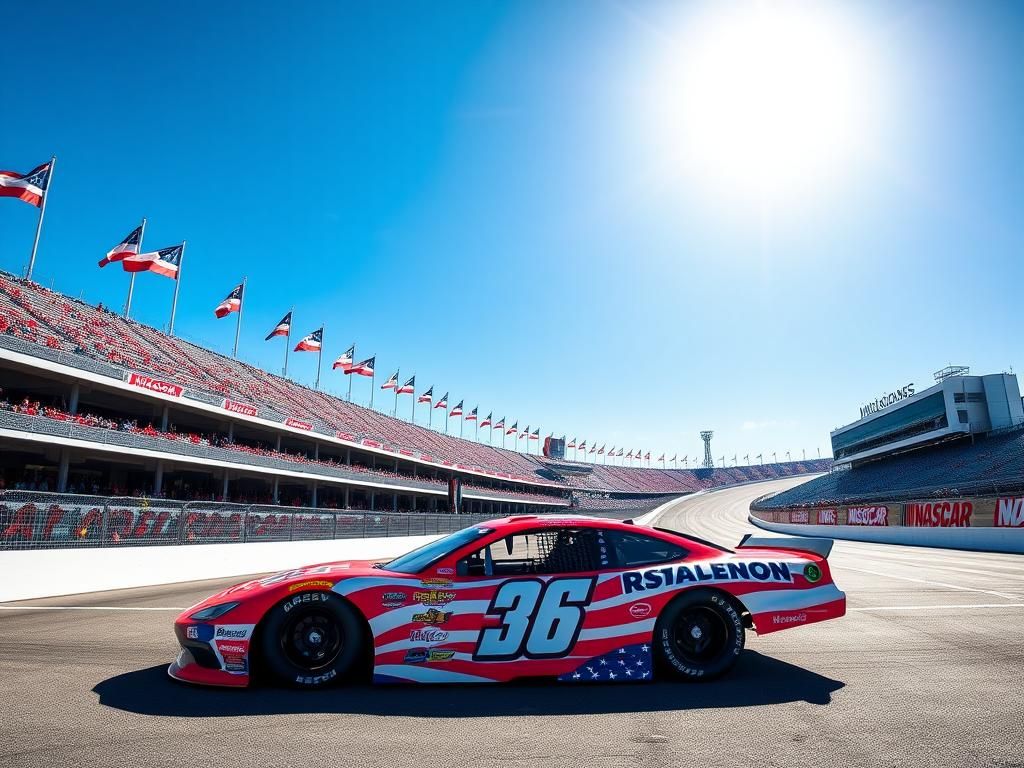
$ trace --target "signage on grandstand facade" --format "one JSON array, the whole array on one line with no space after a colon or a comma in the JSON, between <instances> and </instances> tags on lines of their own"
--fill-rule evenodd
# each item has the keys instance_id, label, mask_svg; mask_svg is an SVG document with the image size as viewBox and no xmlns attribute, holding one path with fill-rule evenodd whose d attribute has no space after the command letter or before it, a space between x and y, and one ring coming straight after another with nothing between
<instances>
[{"instance_id":1,"label":"signage on grandstand facade","mask_svg":"<svg viewBox=\"0 0 1024 768\"><path fill-rule=\"evenodd\" d=\"M155 379L151 377L132 372L129 377L128 384L144 389L180 398L183 392L183 387L179 385Z\"/></svg>"},{"instance_id":2,"label":"signage on grandstand facade","mask_svg":"<svg viewBox=\"0 0 1024 768\"><path fill-rule=\"evenodd\" d=\"M289 417L284 421L285 425L291 427L307 431L311 431L313 427L312 423L303 421Z\"/></svg>"},{"instance_id":3,"label":"signage on grandstand facade","mask_svg":"<svg viewBox=\"0 0 1024 768\"><path fill-rule=\"evenodd\" d=\"M915 394L915 385L911 382L898 389L883 395L881 397L867 403L860 408L860 415L862 419L869 415L873 414Z\"/></svg>"},{"instance_id":4,"label":"signage on grandstand facade","mask_svg":"<svg viewBox=\"0 0 1024 768\"><path fill-rule=\"evenodd\" d=\"M237 402L228 399L224 399L223 408L227 411L253 417L259 416L257 407L250 404Z\"/></svg>"}]
</instances>

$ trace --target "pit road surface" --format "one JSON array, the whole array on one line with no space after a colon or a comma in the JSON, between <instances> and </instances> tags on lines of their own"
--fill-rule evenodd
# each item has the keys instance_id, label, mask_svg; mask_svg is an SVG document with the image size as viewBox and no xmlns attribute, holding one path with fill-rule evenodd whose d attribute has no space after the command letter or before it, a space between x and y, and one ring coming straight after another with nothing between
<instances>
[{"instance_id":1,"label":"pit road surface","mask_svg":"<svg viewBox=\"0 0 1024 768\"><path fill-rule=\"evenodd\" d=\"M0 611L0 766L275 766L453 766L469 768L668 766L1024 766L1024 557L838 542L830 559L836 581L848 594L849 615L840 620L747 639L747 649L728 678L703 685L667 683L573 687L553 684L464 687L356 687L314 692L265 689L235 691L185 687L166 678L165 668L177 651L170 625L179 610L240 578L6 604ZM657 523L732 546L747 532L746 509L755 496L795 484L791 479L735 488L682 500L667 508ZM115 610L57 610L56 606L88 606Z\"/></svg>"}]
</instances>

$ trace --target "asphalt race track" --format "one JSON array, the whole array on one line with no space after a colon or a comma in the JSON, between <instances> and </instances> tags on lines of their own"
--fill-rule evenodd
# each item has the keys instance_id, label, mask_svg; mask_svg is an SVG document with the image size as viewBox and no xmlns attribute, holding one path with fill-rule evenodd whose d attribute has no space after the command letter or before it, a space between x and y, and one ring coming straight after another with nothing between
<instances>
[{"instance_id":1,"label":"asphalt race track","mask_svg":"<svg viewBox=\"0 0 1024 768\"><path fill-rule=\"evenodd\" d=\"M1024 557L839 542L831 558L837 582L848 593L849 616L835 622L793 629L763 638L748 635L747 650L731 677L704 685L665 683L576 687L538 684L495 687L359 687L310 693L276 689L233 691L192 688L169 681L164 670L176 652L170 624L177 612L230 582L207 582L6 604L0 611L0 766L291 766L541 766L744 766L840 765L873 766L1024 766ZM676 503L662 515L659 525L689 531L731 547L747 531L746 510L750 499L793 480L728 489Z\"/></svg>"}]
</instances>

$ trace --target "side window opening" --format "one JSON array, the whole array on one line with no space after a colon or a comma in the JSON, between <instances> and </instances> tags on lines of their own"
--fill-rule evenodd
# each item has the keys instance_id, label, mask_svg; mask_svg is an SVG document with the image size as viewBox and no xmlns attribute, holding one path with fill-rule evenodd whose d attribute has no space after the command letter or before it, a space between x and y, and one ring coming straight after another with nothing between
<instances>
[{"instance_id":1,"label":"side window opening","mask_svg":"<svg viewBox=\"0 0 1024 768\"><path fill-rule=\"evenodd\" d=\"M547 528L511 535L491 543L460 561L458 571L460 575L475 576L492 576L572 573L595 571L607 566L607 555L602 553L601 532L591 528Z\"/></svg>"},{"instance_id":2,"label":"side window opening","mask_svg":"<svg viewBox=\"0 0 1024 768\"><path fill-rule=\"evenodd\" d=\"M687 549L681 545L643 534L613 530L603 531L604 537L614 556L613 561L619 567L628 568L674 561L685 558L688 553Z\"/></svg>"}]
</instances>

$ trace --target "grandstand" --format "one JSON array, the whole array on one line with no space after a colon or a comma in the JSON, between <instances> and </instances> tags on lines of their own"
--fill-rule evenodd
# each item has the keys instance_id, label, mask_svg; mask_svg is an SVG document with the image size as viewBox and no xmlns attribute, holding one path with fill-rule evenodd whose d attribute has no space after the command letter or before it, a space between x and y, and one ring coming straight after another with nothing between
<instances>
[{"instance_id":1,"label":"grandstand","mask_svg":"<svg viewBox=\"0 0 1024 768\"><path fill-rule=\"evenodd\" d=\"M107 493L348 508L432 511L448 509L447 483L452 476L461 479L468 512L509 513L521 510L547 511L619 500L626 507L716 486L826 470L829 462L816 461L700 470L637 468L553 461L439 433L317 391L14 276L0 272L0 487L67 492Z\"/></svg>"}]
</instances>

